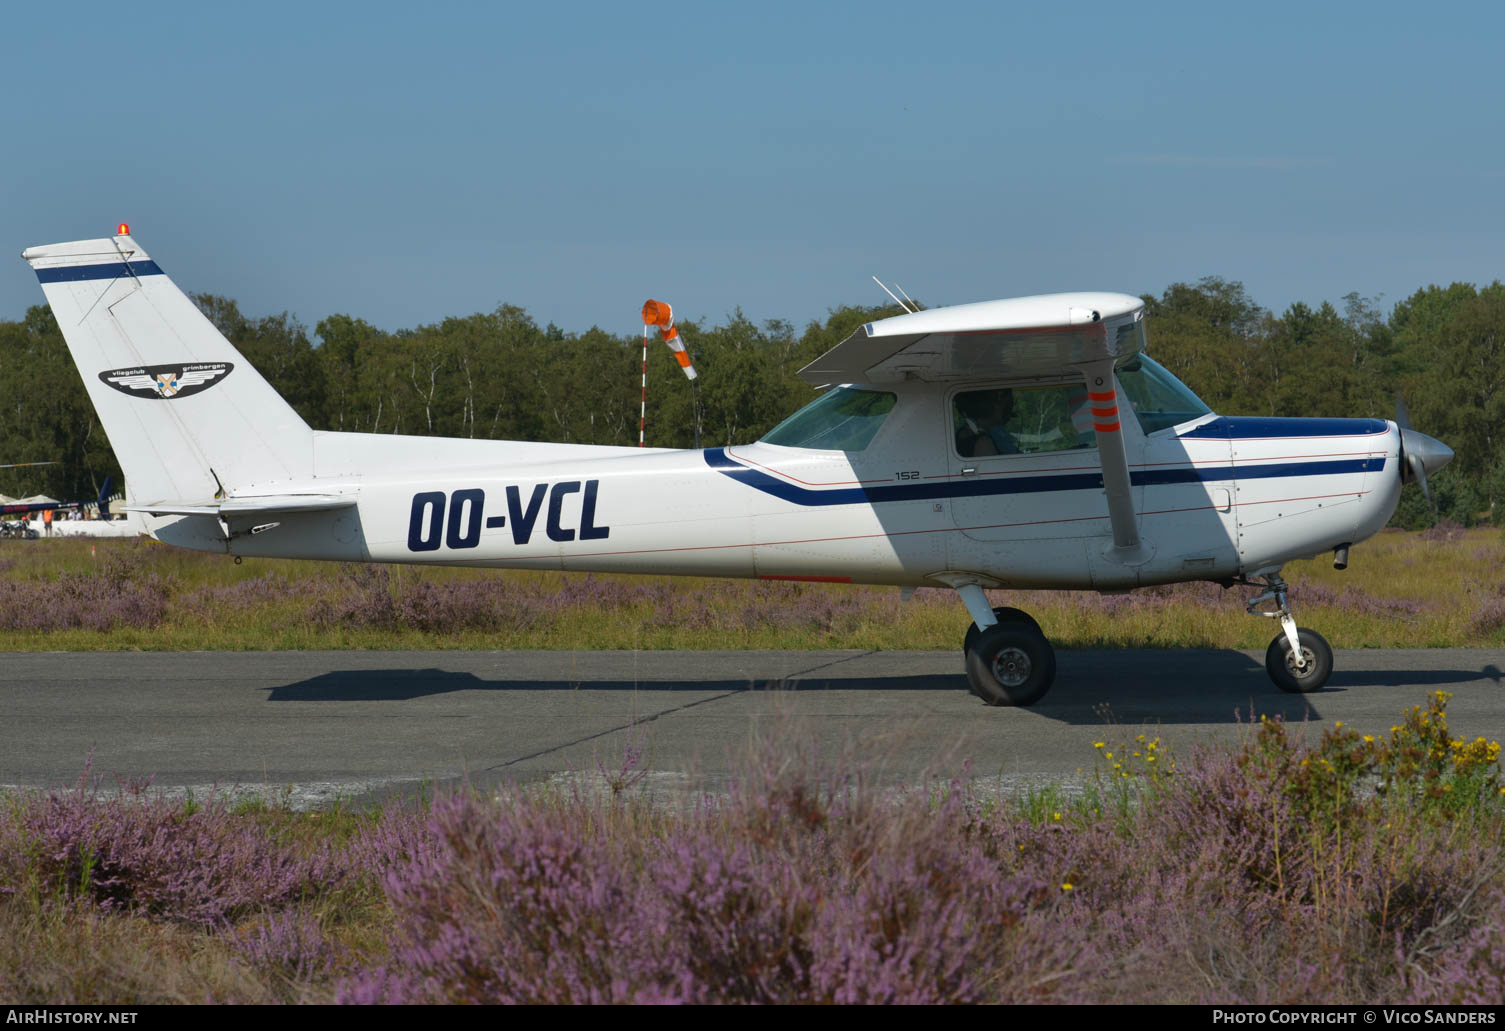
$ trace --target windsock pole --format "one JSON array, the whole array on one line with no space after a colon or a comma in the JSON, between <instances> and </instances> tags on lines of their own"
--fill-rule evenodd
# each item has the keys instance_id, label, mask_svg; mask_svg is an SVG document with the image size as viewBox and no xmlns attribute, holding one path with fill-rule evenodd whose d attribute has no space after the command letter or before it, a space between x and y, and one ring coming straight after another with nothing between
<instances>
[{"instance_id":1,"label":"windsock pole","mask_svg":"<svg viewBox=\"0 0 1505 1031\"><path fill-rule=\"evenodd\" d=\"M646 377L648 357L648 328L645 323L643 338L642 365L642 395L640 409L640 432L639 447L645 447L646 397Z\"/></svg>"}]
</instances>

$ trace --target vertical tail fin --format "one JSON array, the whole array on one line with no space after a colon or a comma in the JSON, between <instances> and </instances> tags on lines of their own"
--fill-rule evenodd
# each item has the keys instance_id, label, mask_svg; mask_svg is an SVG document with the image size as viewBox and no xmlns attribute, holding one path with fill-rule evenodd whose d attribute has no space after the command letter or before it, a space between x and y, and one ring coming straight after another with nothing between
<instances>
[{"instance_id":1,"label":"vertical tail fin","mask_svg":"<svg viewBox=\"0 0 1505 1031\"><path fill-rule=\"evenodd\" d=\"M127 234L116 237L33 247L21 255L34 269L135 498L142 501L208 499L225 490L240 490L304 478L312 473L312 430Z\"/></svg>"}]
</instances>

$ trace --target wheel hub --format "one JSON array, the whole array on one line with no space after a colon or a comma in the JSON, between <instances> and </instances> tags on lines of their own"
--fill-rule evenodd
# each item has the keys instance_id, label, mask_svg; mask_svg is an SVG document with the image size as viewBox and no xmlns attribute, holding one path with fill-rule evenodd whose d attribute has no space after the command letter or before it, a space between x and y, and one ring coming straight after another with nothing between
<instances>
[{"instance_id":1,"label":"wheel hub","mask_svg":"<svg viewBox=\"0 0 1505 1031\"><path fill-rule=\"evenodd\" d=\"M1026 652L1016 647L1008 647L1001 650L993 661L993 672L1000 683L1011 688L1021 686L1029 677L1032 670L1032 663Z\"/></svg>"},{"instance_id":2,"label":"wheel hub","mask_svg":"<svg viewBox=\"0 0 1505 1031\"><path fill-rule=\"evenodd\" d=\"M1304 678L1316 670L1315 655L1311 648L1303 647L1300 656L1301 664L1298 665L1296 654L1288 650L1286 656L1286 665L1291 674L1298 678Z\"/></svg>"}]
</instances>

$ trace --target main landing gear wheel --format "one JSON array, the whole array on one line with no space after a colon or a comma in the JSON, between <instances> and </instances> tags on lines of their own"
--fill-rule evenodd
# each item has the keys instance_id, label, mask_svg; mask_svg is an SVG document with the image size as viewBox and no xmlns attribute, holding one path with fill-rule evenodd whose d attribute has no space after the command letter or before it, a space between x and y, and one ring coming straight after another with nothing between
<instances>
[{"instance_id":1,"label":"main landing gear wheel","mask_svg":"<svg viewBox=\"0 0 1505 1031\"><path fill-rule=\"evenodd\" d=\"M1333 652L1327 641L1317 631L1299 627L1297 632L1301 647L1302 663L1298 663L1285 633L1278 634L1269 645L1266 655L1267 672L1274 683L1284 691L1295 693L1310 693L1318 690L1326 683L1333 669Z\"/></svg>"},{"instance_id":2,"label":"main landing gear wheel","mask_svg":"<svg viewBox=\"0 0 1505 1031\"><path fill-rule=\"evenodd\" d=\"M1028 706L1042 698L1052 685L1056 670L1055 651L1034 623L1015 619L997 624L977 633L965 655L966 669L972 692L990 706Z\"/></svg>"},{"instance_id":3,"label":"main landing gear wheel","mask_svg":"<svg viewBox=\"0 0 1505 1031\"><path fill-rule=\"evenodd\" d=\"M991 610L999 624L1015 621L1026 624L1036 632L1044 634L1036 620L1026 612L1015 608L1007 607L996 607ZM969 625L964 638L963 650L964 654L971 651L980 632L975 623Z\"/></svg>"}]
</instances>

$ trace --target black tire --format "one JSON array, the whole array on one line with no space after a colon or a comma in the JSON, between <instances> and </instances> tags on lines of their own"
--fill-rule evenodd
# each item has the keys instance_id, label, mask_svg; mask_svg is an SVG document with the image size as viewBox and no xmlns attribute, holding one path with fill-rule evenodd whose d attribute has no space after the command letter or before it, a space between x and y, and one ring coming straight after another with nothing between
<instances>
[{"instance_id":1,"label":"black tire","mask_svg":"<svg viewBox=\"0 0 1505 1031\"><path fill-rule=\"evenodd\" d=\"M1027 613L1019 609L1008 607L996 607L992 610L998 623L1015 622L1023 623L1043 636L1043 631L1035 619ZM980 632L974 622L969 625L964 638L963 650L964 655L971 650Z\"/></svg>"},{"instance_id":2,"label":"black tire","mask_svg":"<svg viewBox=\"0 0 1505 1031\"><path fill-rule=\"evenodd\" d=\"M966 654L966 670L971 690L989 706L1028 706L1040 700L1052 685L1056 670L1055 652L1038 628L1019 621L1011 621L991 626L977 635L973 646Z\"/></svg>"},{"instance_id":3,"label":"black tire","mask_svg":"<svg viewBox=\"0 0 1505 1031\"><path fill-rule=\"evenodd\" d=\"M1293 660L1291 648L1284 633L1278 634L1268 647L1266 657L1267 672L1273 682L1282 690L1293 693L1308 693L1317 691L1325 685L1333 669L1333 652L1327 641L1316 631L1298 627L1298 636L1307 665L1306 672L1298 671Z\"/></svg>"}]
</instances>

